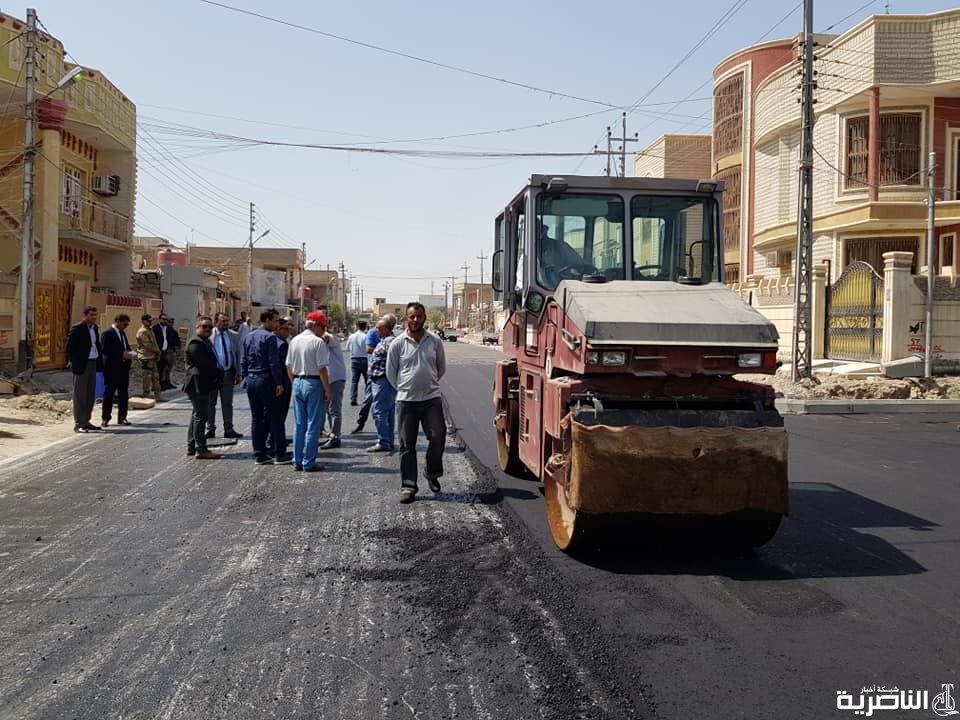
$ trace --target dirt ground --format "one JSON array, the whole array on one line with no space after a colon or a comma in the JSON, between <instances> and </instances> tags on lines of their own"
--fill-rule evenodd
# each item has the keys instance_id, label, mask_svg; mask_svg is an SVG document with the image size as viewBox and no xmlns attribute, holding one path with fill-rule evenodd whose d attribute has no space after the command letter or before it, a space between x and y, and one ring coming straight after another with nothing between
<instances>
[{"instance_id":1,"label":"dirt ground","mask_svg":"<svg viewBox=\"0 0 960 720\"><path fill-rule=\"evenodd\" d=\"M781 371L776 376L748 375L738 376L744 380L767 383L774 387L778 397L808 399L960 399L960 376L944 376L927 380L920 378L892 379L879 376L856 377L846 375L821 373L813 380L794 383L786 372Z\"/></svg>"},{"instance_id":2,"label":"dirt ground","mask_svg":"<svg viewBox=\"0 0 960 720\"><path fill-rule=\"evenodd\" d=\"M18 383L20 387L31 394L13 395L0 395L0 463L11 458L18 457L56 442L76 437L73 431L72 403L70 399L72 390L72 373L68 370L54 372L35 373L29 380ZM140 371L136 370L131 373L131 393L136 394L141 386ZM100 421L99 404L94 410L92 422L97 425ZM177 377L175 372L171 379L176 385ZM136 417L131 413L131 421Z\"/></svg>"}]
</instances>

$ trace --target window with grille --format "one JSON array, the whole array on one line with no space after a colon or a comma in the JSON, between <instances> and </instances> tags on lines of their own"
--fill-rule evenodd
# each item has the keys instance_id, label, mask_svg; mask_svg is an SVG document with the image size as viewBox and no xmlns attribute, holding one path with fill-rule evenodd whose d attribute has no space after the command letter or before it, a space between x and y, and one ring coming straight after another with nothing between
<instances>
[{"instance_id":1,"label":"window with grille","mask_svg":"<svg viewBox=\"0 0 960 720\"><path fill-rule=\"evenodd\" d=\"M743 125L743 74L740 73L729 78L716 87L714 94L714 123L713 152L714 158L721 158L740 151L742 147Z\"/></svg>"},{"instance_id":2,"label":"window with grille","mask_svg":"<svg viewBox=\"0 0 960 720\"><path fill-rule=\"evenodd\" d=\"M84 174L81 170L65 164L62 171L61 178L61 213L75 217L80 215Z\"/></svg>"},{"instance_id":3,"label":"window with grille","mask_svg":"<svg viewBox=\"0 0 960 720\"><path fill-rule=\"evenodd\" d=\"M715 175L715 179L724 182L723 201L723 244L725 252L739 252L741 227L741 183L742 169L739 165L722 171Z\"/></svg>"},{"instance_id":4,"label":"window with grille","mask_svg":"<svg viewBox=\"0 0 960 720\"><path fill-rule=\"evenodd\" d=\"M879 182L880 186L899 185L921 185L921 154L920 149L921 115L917 113L885 113L880 116L880 133ZM869 160L869 116L862 116L848 119L846 135L847 154L846 161L846 189L867 187Z\"/></svg>"}]
</instances>

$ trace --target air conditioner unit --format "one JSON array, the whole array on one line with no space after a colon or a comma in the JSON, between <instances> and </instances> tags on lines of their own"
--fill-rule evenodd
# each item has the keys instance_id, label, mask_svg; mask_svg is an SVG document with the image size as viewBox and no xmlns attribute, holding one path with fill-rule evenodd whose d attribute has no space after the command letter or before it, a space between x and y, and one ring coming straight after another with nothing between
<instances>
[{"instance_id":1,"label":"air conditioner unit","mask_svg":"<svg viewBox=\"0 0 960 720\"><path fill-rule=\"evenodd\" d=\"M120 177L117 175L111 175L107 176L92 176L91 189L94 193L104 196L114 196L118 194L120 186Z\"/></svg>"},{"instance_id":2,"label":"air conditioner unit","mask_svg":"<svg viewBox=\"0 0 960 720\"><path fill-rule=\"evenodd\" d=\"M781 249L768 252L764 255L768 266L772 267L776 267L792 265L793 261L793 250L789 249Z\"/></svg>"}]
</instances>

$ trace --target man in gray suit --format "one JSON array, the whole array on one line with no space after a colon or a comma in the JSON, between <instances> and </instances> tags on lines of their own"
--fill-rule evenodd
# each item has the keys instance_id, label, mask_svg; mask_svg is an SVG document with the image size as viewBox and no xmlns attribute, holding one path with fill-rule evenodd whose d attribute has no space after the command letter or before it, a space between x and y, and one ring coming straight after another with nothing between
<instances>
[{"instance_id":1,"label":"man in gray suit","mask_svg":"<svg viewBox=\"0 0 960 720\"><path fill-rule=\"evenodd\" d=\"M238 333L230 328L230 320L224 313L217 313L214 320L215 327L210 340L216 354L219 366L224 370L223 381L219 388L210 393L210 409L206 429L206 438L214 438L216 429L216 404L219 396L224 429L223 438L241 438L242 434L236 431L233 424L233 405L234 389L241 381L239 356L240 340Z\"/></svg>"}]
</instances>

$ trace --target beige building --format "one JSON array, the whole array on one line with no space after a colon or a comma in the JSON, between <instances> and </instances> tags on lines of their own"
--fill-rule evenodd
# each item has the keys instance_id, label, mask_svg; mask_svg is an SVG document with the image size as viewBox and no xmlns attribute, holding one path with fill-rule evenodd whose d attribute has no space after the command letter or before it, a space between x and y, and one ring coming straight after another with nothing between
<instances>
[{"instance_id":1,"label":"beige building","mask_svg":"<svg viewBox=\"0 0 960 720\"><path fill-rule=\"evenodd\" d=\"M494 309L493 287L489 284L471 283L455 283L453 291L451 318L454 325L461 328L479 328L487 325Z\"/></svg>"},{"instance_id":2,"label":"beige building","mask_svg":"<svg viewBox=\"0 0 960 720\"><path fill-rule=\"evenodd\" d=\"M253 292L251 306L251 291L248 278L251 270L251 256L248 247L191 246L186 251L188 265L219 273L222 279L224 291L236 293L240 298L241 307L245 309L252 306L254 315L263 307L281 307L300 308L300 288L305 284L304 257L301 248L272 248L254 247L252 257Z\"/></svg>"},{"instance_id":3,"label":"beige building","mask_svg":"<svg viewBox=\"0 0 960 720\"><path fill-rule=\"evenodd\" d=\"M641 177L702 179L712 177L711 151L712 137L708 135L686 134L687 135L664 134L635 155L634 162L634 176Z\"/></svg>"},{"instance_id":4,"label":"beige building","mask_svg":"<svg viewBox=\"0 0 960 720\"><path fill-rule=\"evenodd\" d=\"M71 322L77 321L84 304L123 305L130 286L130 252L136 181L136 109L132 102L98 70L86 69L81 82L59 91L56 83L76 66L66 62L63 43L44 32L37 32L37 60L33 227L33 297L26 306L34 309L26 326L33 325L32 346L37 368L64 367L66 334ZM7 281L20 274L23 213L25 114L24 64L26 53L25 22L0 12L0 96L6 99L9 112L0 133L0 274ZM21 328L19 323L21 299L0 291L0 365L16 365ZM3 288L17 287L4 281Z\"/></svg>"}]
</instances>

